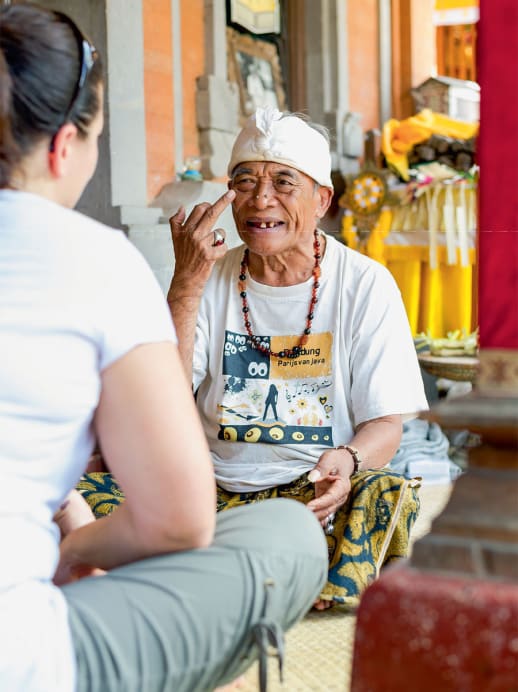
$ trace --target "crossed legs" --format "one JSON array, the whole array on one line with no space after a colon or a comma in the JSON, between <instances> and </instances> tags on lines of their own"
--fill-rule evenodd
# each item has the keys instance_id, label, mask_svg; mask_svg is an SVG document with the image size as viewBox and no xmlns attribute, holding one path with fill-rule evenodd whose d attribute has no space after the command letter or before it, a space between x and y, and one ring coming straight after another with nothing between
<instances>
[{"instance_id":1,"label":"crossed legs","mask_svg":"<svg viewBox=\"0 0 518 692\"><path fill-rule=\"evenodd\" d=\"M286 631L308 611L327 578L327 549L321 527L311 513L299 503L290 500L276 499L254 505L233 509L219 515L215 539L210 548L155 557L112 570L104 576L80 580L62 588L69 604L70 622L78 666L78 691L96 690L134 692L170 689L179 692L211 690L236 678L259 656L253 634L258 624Z\"/></svg>"}]
</instances>

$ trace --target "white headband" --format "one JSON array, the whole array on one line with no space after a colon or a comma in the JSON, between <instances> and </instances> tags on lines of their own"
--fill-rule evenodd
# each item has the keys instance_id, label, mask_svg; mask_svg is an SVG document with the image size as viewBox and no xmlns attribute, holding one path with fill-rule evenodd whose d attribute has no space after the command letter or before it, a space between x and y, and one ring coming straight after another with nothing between
<instances>
[{"instance_id":1,"label":"white headband","mask_svg":"<svg viewBox=\"0 0 518 692\"><path fill-rule=\"evenodd\" d=\"M257 110L247 121L234 143L228 170L229 177L239 163L263 161L285 164L306 174L322 186L333 187L331 180L331 158L328 144L325 137L297 116L283 116L279 110L270 106Z\"/></svg>"}]
</instances>

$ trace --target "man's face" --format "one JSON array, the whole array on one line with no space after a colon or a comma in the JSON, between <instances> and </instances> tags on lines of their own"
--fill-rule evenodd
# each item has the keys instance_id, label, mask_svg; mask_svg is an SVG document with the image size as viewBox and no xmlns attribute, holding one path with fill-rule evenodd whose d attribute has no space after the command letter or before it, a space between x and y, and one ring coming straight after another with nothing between
<instances>
[{"instance_id":1,"label":"man's face","mask_svg":"<svg viewBox=\"0 0 518 692\"><path fill-rule=\"evenodd\" d=\"M236 166L228 187L236 191L236 197L232 205L234 218L239 235L251 251L263 255L271 255L290 249L305 240L312 242L312 236L319 220L325 213L331 200L332 192L330 188L322 187L307 175L291 167L282 164L270 162L247 162Z\"/></svg>"}]
</instances>

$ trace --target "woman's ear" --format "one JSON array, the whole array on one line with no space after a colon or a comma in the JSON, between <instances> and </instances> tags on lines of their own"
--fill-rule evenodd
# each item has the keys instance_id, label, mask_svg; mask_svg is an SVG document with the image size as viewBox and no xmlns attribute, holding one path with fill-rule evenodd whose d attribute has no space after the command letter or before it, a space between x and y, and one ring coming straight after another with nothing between
<instances>
[{"instance_id":1,"label":"woman's ear","mask_svg":"<svg viewBox=\"0 0 518 692\"><path fill-rule=\"evenodd\" d=\"M71 160L73 147L76 141L78 131L76 126L71 123L65 123L58 131L52 140L48 155L49 168L53 176L57 178L63 178L69 171L69 164Z\"/></svg>"}]
</instances>

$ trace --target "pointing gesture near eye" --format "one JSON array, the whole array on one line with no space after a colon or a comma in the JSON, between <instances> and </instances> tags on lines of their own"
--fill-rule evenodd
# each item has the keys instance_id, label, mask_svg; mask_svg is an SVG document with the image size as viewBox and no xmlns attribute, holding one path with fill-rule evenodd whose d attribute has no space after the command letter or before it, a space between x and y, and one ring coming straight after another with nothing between
<instances>
[{"instance_id":1,"label":"pointing gesture near eye","mask_svg":"<svg viewBox=\"0 0 518 692\"><path fill-rule=\"evenodd\" d=\"M181 356L188 377L191 377L196 320L200 299L215 262L226 254L225 231L220 228L214 228L219 217L234 199L236 193L230 189L213 204L201 203L195 206L187 218L183 205L169 220L175 256L175 268L167 298L178 336Z\"/></svg>"},{"instance_id":2,"label":"pointing gesture near eye","mask_svg":"<svg viewBox=\"0 0 518 692\"><path fill-rule=\"evenodd\" d=\"M235 191L228 191L213 204L207 203L201 203L195 206L187 219L185 209L182 205L177 212L169 220L176 261L173 283L176 289L175 294L192 293L201 292L209 276L214 262L226 254L225 241L225 230L214 227L221 213L225 210L235 197Z\"/></svg>"}]
</instances>

